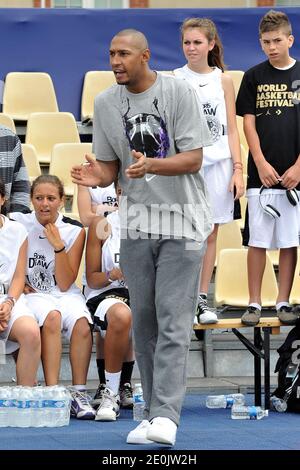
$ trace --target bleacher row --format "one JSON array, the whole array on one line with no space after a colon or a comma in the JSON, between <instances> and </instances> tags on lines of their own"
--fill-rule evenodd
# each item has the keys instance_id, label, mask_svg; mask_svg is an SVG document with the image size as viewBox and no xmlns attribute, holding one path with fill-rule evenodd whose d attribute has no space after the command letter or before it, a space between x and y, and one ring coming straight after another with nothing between
<instances>
[{"instance_id":1,"label":"bleacher row","mask_svg":"<svg viewBox=\"0 0 300 470\"><path fill-rule=\"evenodd\" d=\"M84 155L91 152L91 143L81 143L80 137L74 116L67 112L59 112L59 108L55 90L52 80L49 74L41 72L11 72L6 75L3 96L3 106L0 115L0 123L16 131L15 123L26 122L25 144L22 145L24 157L31 181L41 173L41 167L46 167L50 165L49 172L58 175L64 184L67 196L74 196L75 188L70 178L70 169L73 165L84 161ZM92 123L94 99L96 95L116 82L112 71L88 71L85 75L82 92L81 107L81 119L84 124ZM247 145L243 130L242 119L238 117L238 126L241 142L241 149L244 169L247 165ZM226 71L232 76L236 94L243 76L243 71ZM241 202L243 216L239 224L243 230L246 203L244 198ZM74 202L72 212L78 212ZM164 71L160 73L170 74L170 71Z\"/></svg>"}]
</instances>

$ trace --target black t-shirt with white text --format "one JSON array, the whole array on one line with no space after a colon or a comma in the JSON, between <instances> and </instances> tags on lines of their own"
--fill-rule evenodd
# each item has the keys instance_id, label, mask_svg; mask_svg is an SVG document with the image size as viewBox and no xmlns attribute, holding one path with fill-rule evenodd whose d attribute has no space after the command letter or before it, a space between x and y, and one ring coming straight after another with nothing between
<instances>
[{"instance_id":1,"label":"black t-shirt with white text","mask_svg":"<svg viewBox=\"0 0 300 470\"><path fill-rule=\"evenodd\" d=\"M286 70L280 70L273 67L268 60L246 71L241 84L236 103L238 115L250 114L255 116L255 123L262 151L265 158L273 167L281 175L295 163L300 153L300 62L298 61L290 68ZM256 166L249 151L248 166L248 181L247 188L261 187L261 183ZM279 185L274 187L279 189L283 187ZM300 189L299 183L296 189Z\"/></svg>"}]
</instances>

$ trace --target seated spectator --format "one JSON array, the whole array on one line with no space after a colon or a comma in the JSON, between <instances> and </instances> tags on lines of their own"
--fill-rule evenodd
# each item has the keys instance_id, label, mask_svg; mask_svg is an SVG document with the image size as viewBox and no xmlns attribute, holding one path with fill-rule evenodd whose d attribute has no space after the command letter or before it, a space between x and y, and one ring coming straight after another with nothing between
<instances>
[{"instance_id":1,"label":"seated spectator","mask_svg":"<svg viewBox=\"0 0 300 470\"><path fill-rule=\"evenodd\" d=\"M9 129L1 125L0 126L0 150L1 154L0 165L0 177L5 186L5 190L7 202L7 210L12 211L28 212L30 205L30 184L28 175L22 155L22 150L20 141L17 135Z\"/></svg>"},{"instance_id":2,"label":"seated spectator","mask_svg":"<svg viewBox=\"0 0 300 470\"><path fill-rule=\"evenodd\" d=\"M106 219L102 217L95 218L91 224L89 229L86 253L86 271L88 284L90 289L87 304L93 316L95 325L104 337L105 386L100 383L94 402L97 406L96 420L103 421L115 421L119 414L120 402L120 389L124 396L123 400L128 399L127 406L132 406L132 394L124 394L126 388L131 392L130 380L132 371L132 366L127 379L127 384L122 383L122 377L124 370L124 361L128 354L132 355L131 322L131 311L129 307L129 296L127 287L124 281L123 275L119 267L120 233L119 213L116 211L109 214Z\"/></svg>"},{"instance_id":3,"label":"seated spectator","mask_svg":"<svg viewBox=\"0 0 300 470\"><path fill-rule=\"evenodd\" d=\"M79 185L78 187L77 204L81 222L86 226L90 226L91 222L100 215L105 216L117 209L118 203L114 183L105 188L95 187L86 187ZM120 381L120 406L123 408L132 408L133 404L131 380L135 360L133 348L132 340L130 337L130 345L122 366L122 371ZM104 349L104 341L99 332L96 332L96 360L99 379L100 384L97 390L92 403L95 408L99 407L102 396L102 392L105 387L105 372ZM84 272L82 284L83 284L83 293L87 299L91 290L86 282L86 277Z\"/></svg>"},{"instance_id":4,"label":"seated spectator","mask_svg":"<svg viewBox=\"0 0 300 470\"><path fill-rule=\"evenodd\" d=\"M64 189L62 183L55 175L42 175L35 179L31 188L31 200L35 211L29 214L13 213L12 217L22 223L28 231L27 277L25 291L28 307L33 312L41 330L42 354L42 361L46 384L53 385L58 383L62 348L61 341L61 331L70 340L70 357L73 387L70 388L72 396L71 415L79 419L94 419L95 412L91 406L86 391L86 382L92 346L92 338L90 325L92 321L83 296L75 283L81 260L85 239L85 232L80 223L62 215L58 212L64 202Z\"/></svg>"},{"instance_id":5,"label":"seated spectator","mask_svg":"<svg viewBox=\"0 0 300 470\"><path fill-rule=\"evenodd\" d=\"M32 386L34 385L41 352L40 335L39 329L33 314L29 310L26 305L26 301L23 294L27 251L27 233L24 227L18 222L12 221L3 215L5 200L5 184L0 180L0 206L1 210L0 221L0 336L0 341L4 342L6 346L6 353L11 353L19 349L17 357L16 367L17 385Z\"/></svg>"}]
</instances>

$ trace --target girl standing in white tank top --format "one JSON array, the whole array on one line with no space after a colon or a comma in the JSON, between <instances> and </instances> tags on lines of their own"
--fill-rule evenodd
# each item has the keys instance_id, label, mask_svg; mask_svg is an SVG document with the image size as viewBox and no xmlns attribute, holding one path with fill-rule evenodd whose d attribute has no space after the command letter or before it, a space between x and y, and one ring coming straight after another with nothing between
<instances>
[{"instance_id":1,"label":"girl standing in white tank top","mask_svg":"<svg viewBox=\"0 0 300 470\"><path fill-rule=\"evenodd\" d=\"M234 201L241 197L244 191L243 174L240 152L240 145L235 112L235 97L233 83L231 77L224 73L223 48L214 23L210 20L205 18L191 18L184 21L181 28L183 51L187 60L187 65L174 71L175 76L187 80L195 89L199 104L206 118L211 133L213 146L203 148L203 164L202 173L208 189L210 202L213 210L214 229L207 241L207 248L201 273L197 317L195 321L203 324L216 323L218 319L216 313L207 306L207 294L214 267L216 252L216 244L219 224L227 223L233 221Z\"/></svg>"}]
</instances>

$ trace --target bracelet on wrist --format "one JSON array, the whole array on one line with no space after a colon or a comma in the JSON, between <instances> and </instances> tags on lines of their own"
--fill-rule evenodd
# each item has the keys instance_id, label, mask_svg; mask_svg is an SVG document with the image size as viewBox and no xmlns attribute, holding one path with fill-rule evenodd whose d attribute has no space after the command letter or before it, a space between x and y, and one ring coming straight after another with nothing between
<instances>
[{"instance_id":1,"label":"bracelet on wrist","mask_svg":"<svg viewBox=\"0 0 300 470\"><path fill-rule=\"evenodd\" d=\"M108 271L107 270L105 274L106 274L107 281L110 281L108 282L112 283L115 281L111 279L110 276L110 272Z\"/></svg>"},{"instance_id":2,"label":"bracelet on wrist","mask_svg":"<svg viewBox=\"0 0 300 470\"><path fill-rule=\"evenodd\" d=\"M9 303L9 305L11 306L11 310L15 305L16 303L16 299L15 298L11 296L7 296L4 301L4 303Z\"/></svg>"},{"instance_id":3,"label":"bracelet on wrist","mask_svg":"<svg viewBox=\"0 0 300 470\"><path fill-rule=\"evenodd\" d=\"M233 164L233 168L236 169L236 168L243 169L243 163L241 162L234 162Z\"/></svg>"},{"instance_id":4,"label":"bracelet on wrist","mask_svg":"<svg viewBox=\"0 0 300 470\"><path fill-rule=\"evenodd\" d=\"M55 254L60 253L64 251L66 247L64 245L61 249L57 250L54 249L54 253L57 253Z\"/></svg>"}]
</instances>

